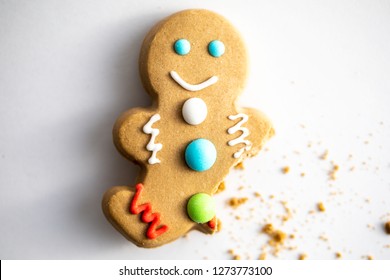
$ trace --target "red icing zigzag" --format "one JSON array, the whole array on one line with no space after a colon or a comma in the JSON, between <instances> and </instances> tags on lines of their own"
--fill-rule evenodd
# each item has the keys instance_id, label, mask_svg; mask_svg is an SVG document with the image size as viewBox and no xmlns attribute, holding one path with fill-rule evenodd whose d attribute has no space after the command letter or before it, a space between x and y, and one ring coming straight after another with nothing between
<instances>
[{"instance_id":1,"label":"red icing zigzag","mask_svg":"<svg viewBox=\"0 0 390 280\"><path fill-rule=\"evenodd\" d=\"M162 225L158 228L156 228L160 223L160 213L152 213L152 207L151 203L145 203L141 205L137 206L137 203L143 189L143 184L140 183L136 185L136 193L135 193L130 206L130 212L133 214L138 214L142 213L141 220L145 223L150 223L150 224L147 230L146 235L149 239L154 239L168 230L168 225Z\"/></svg>"}]
</instances>

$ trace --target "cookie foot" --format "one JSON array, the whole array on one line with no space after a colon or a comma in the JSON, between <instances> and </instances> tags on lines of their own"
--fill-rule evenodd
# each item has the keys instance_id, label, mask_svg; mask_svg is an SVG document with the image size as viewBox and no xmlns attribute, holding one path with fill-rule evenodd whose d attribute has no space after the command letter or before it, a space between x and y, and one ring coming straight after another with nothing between
<instances>
[{"instance_id":1,"label":"cookie foot","mask_svg":"<svg viewBox=\"0 0 390 280\"><path fill-rule=\"evenodd\" d=\"M150 204L137 205L138 198L141 194L142 190L136 188L136 190L126 186L118 186L110 189L106 192L103 198L102 205L103 211L107 219L124 237L133 242L138 246L145 247L156 247L161 245L159 240L154 238L164 233L167 229L167 227L163 225L159 225L159 214L153 213L152 214Z\"/></svg>"}]
</instances>

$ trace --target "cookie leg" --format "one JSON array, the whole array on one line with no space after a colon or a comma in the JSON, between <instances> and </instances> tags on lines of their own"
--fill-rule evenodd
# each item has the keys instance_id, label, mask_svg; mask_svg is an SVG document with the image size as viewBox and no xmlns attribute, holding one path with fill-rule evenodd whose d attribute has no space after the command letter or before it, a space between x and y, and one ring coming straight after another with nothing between
<instances>
[{"instance_id":1,"label":"cookie leg","mask_svg":"<svg viewBox=\"0 0 390 280\"><path fill-rule=\"evenodd\" d=\"M102 206L103 212L110 223L122 234L129 240L134 241L134 236L131 234L134 229L134 218L129 211L130 207L131 200L134 195L134 190L129 187L125 186L117 186L109 189L104 195L102 202Z\"/></svg>"},{"instance_id":2,"label":"cookie leg","mask_svg":"<svg viewBox=\"0 0 390 280\"><path fill-rule=\"evenodd\" d=\"M145 246L143 241L146 230L147 232L148 224L143 223L140 219L138 215L134 215L130 212L130 208L132 200L135 194L136 193L134 189L126 186L118 186L110 189L104 194L102 204L103 212L109 222L125 237L129 240L133 242L138 246Z\"/></svg>"},{"instance_id":3,"label":"cookie leg","mask_svg":"<svg viewBox=\"0 0 390 280\"><path fill-rule=\"evenodd\" d=\"M114 187L108 190L103 197L102 206L105 216L116 229L129 240L133 242L138 246L150 248L160 246L164 244L164 239L176 239L180 236L166 236L166 232L168 231L168 226L161 223L160 217L160 213L153 211L151 203L142 203L141 204L144 186L141 184L137 184L134 188L123 186ZM165 238L161 238L162 234Z\"/></svg>"}]
</instances>

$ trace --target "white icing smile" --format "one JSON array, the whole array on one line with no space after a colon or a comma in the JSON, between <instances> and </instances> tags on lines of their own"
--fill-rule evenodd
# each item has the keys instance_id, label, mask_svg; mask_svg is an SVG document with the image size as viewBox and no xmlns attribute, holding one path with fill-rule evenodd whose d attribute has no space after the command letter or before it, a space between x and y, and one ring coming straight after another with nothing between
<instances>
[{"instance_id":1,"label":"white icing smile","mask_svg":"<svg viewBox=\"0 0 390 280\"><path fill-rule=\"evenodd\" d=\"M214 84L218 81L218 77L217 76L213 76L208 79L202 83L193 85L188 83L181 78L178 73L174 71L170 71L170 76L171 76L173 80L175 80L177 84L178 84L183 88L189 91L199 91L204 89Z\"/></svg>"}]
</instances>

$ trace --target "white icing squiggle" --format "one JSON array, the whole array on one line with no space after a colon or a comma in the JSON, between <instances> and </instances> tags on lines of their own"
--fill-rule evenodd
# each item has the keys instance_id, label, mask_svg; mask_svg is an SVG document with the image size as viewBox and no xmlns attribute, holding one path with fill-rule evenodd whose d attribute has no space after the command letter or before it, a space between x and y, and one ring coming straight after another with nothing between
<instances>
[{"instance_id":1,"label":"white icing squiggle","mask_svg":"<svg viewBox=\"0 0 390 280\"><path fill-rule=\"evenodd\" d=\"M240 143L244 143L245 147L242 148L238 151L233 154L234 158L238 158L242 155L244 151L249 151L252 147L252 143L248 140L244 139L250 134L248 128L244 127L241 126L248 121L248 115L241 113L240 113L236 115L230 115L228 118L231 120L235 120L239 118L241 118L241 120L235 125L227 130L228 134L233 134L237 132L237 131L241 131L242 133L240 136L235 139L229 141L228 144L230 146L234 146Z\"/></svg>"},{"instance_id":2,"label":"white icing squiggle","mask_svg":"<svg viewBox=\"0 0 390 280\"><path fill-rule=\"evenodd\" d=\"M146 147L147 150L152 152L152 154L148 160L149 165L150 164L154 164L162 162L156 156L157 152L161 150L163 146L161 143L155 143L155 140L160 131L156 128L152 128L152 125L156 122L160 120L161 118L159 114L154 114L150 119L144 126L143 128L143 132L147 134L151 134L151 137L149 142Z\"/></svg>"},{"instance_id":3,"label":"white icing squiggle","mask_svg":"<svg viewBox=\"0 0 390 280\"><path fill-rule=\"evenodd\" d=\"M199 84L197 84L193 85L188 83L181 78L178 73L174 71L170 71L170 75L172 78L174 80L183 88L189 91L199 91L210 86L214 84L218 81L218 77L217 76L213 76L211 77L207 80Z\"/></svg>"}]
</instances>

